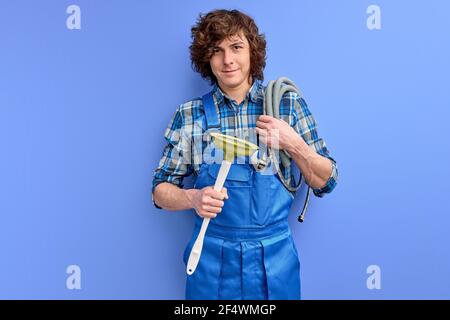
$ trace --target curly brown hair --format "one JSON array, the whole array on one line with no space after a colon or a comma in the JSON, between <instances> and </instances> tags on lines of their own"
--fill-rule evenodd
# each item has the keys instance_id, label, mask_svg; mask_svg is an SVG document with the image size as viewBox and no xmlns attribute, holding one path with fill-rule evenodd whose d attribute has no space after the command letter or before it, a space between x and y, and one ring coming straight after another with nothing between
<instances>
[{"instance_id":1,"label":"curly brown hair","mask_svg":"<svg viewBox=\"0 0 450 320\"><path fill-rule=\"evenodd\" d=\"M250 76L254 79L264 80L263 70L266 64L266 42L264 34L259 34L258 27L252 18L245 14L237 10L226 10L222 9L212 11L204 15L200 14L196 25L192 27L191 31L192 43L190 49L192 68L197 72L205 79L210 80L212 85L218 82L213 73L210 64L210 60L213 54L213 48L224 39L237 35L242 31L249 43L250 49Z\"/></svg>"}]
</instances>

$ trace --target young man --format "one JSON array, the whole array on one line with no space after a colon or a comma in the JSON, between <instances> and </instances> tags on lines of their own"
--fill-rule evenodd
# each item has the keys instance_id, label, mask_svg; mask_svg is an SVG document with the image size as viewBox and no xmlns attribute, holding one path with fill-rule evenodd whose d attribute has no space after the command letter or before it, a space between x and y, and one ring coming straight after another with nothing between
<instances>
[{"instance_id":1,"label":"young man","mask_svg":"<svg viewBox=\"0 0 450 320\"><path fill-rule=\"evenodd\" d=\"M152 195L156 207L168 210L195 209L197 214L194 234L184 253L184 262L186 263L203 218L207 217L212 219L207 230L199 263L195 272L187 278L186 299L300 299L300 282L298 254L288 226L287 219L293 196L282 184L277 175L263 175L250 163L232 165L223 189L219 192L212 189L220 164L205 161L205 149L208 145L203 138L210 130L217 130L224 134L238 137L257 144L257 139L269 147L274 146L287 151L301 171L316 196L321 197L335 188L338 175L336 162L330 155L323 139L319 138L315 121L304 100L291 91L283 96L280 106L280 120L263 114L264 87L262 83L266 57L266 43L252 18L236 10L217 10L201 16L192 30L191 58L194 69L215 86L211 92L213 102L207 103L201 98L194 99L179 106L165 133L165 137L168 143L154 175ZM194 173L195 186L191 189L183 189L183 178ZM284 177L291 182L291 167L281 167ZM211 129L208 111L219 125Z\"/></svg>"}]
</instances>

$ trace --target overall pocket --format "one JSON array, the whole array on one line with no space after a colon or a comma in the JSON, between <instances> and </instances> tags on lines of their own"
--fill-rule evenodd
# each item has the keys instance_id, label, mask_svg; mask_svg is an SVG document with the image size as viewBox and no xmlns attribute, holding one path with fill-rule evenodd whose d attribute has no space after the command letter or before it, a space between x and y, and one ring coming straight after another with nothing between
<instances>
[{"instance_id":1,"label":"overall pocket","mask_svg":"<svg viewBox=\"0 0 450 320\"><path fill-rule=\"evenodd\" d=\"M255 172L254 177L254 188L252 194L252 212L251 214L254 224L264 226L288 218L289 213L293 200L293 196L284 186L277 176L273 174L263 174L259 172Z\"/></svg>"},{"instance_id":2,"label":"overall pocket","mask_svg":"<svg viewBox=\"0 0 450 320\"><path fill-rule=\"evenodd\" d=\"M249 213L251 209L251 193L253 184L252 179L253 172L249 165L243 164L232 164L224 184L224 186L227 190L229 198L224 201L224 206L221 213L218 214L216 218L211 220L210 222L218 225L231 227L240 226L248 226L252 225ZM208 175L209 185L213 186L217 178L220 167L220 164L212 164L208 166Z\"/></svg>"}]
</instances>

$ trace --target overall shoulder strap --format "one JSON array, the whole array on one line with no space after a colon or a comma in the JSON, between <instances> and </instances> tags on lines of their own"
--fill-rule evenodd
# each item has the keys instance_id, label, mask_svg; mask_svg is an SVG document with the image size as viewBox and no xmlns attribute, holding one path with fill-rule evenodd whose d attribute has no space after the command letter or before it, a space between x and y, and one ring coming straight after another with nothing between
<instances>
[{"instance_id":1,"label":"overall shoulder strap","mask_svg":"<svg viewBox=\"0 0 450 320\"><path fill-rule=\"evenodd\" d=\"M207 129L210 129L215 128L220 129L220 124L213 97L212 92L209 92L202 97L205 114L206 115L206 119Z\"/></svg>"}]
</instances>

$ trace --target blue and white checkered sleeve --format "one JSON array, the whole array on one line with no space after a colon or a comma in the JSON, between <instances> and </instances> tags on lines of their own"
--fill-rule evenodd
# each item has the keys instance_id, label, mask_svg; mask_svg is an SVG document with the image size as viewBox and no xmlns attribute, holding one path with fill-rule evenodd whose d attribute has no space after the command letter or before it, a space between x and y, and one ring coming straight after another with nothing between
<instances>
[{"instance_id":1,"label":"blue and white checkered sleeve","mask_svg":"<svg viewBox=\"0 0 450 320\"><path fill-rule=\"evenodd\" d=\"M332 164L332 172L325 185L320 188L312 188L314 195L318 197L322 197L326 194L332 192L336 185L338 180L338 167L336 162L331 156L324 140L318 136L317 124L304 99L297 95L294 102L294 109L293 116L294 128L302 137L309 146L313 146L317 153L329 159Z\"/></svg>"},{"instance_id":2,"label":"blue and white checkered sleeve","mask_svg":"<svg viewBox=\"0 0 450 320\"><path fill-rule=\"evenodd\" d=\"M152 196L157 185L164 182L169 182L181 188L183 187L183 178L191 174L192 173L191 156L191 140L184 127L183 114L182 110L180 106L175 113L168 126L164 134L165 140L168 142L164 148L162 158L160 159L158 167L154 171L152 185ZM154 205L159 208L153 200Z\"/></svg>"}]
</instances>

